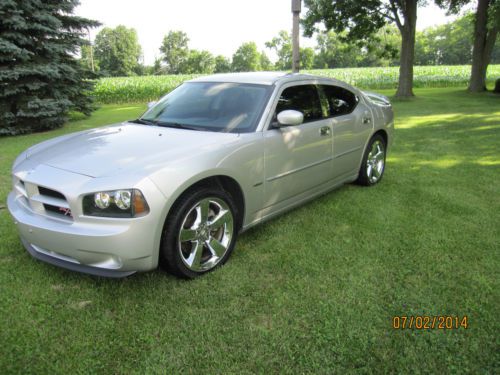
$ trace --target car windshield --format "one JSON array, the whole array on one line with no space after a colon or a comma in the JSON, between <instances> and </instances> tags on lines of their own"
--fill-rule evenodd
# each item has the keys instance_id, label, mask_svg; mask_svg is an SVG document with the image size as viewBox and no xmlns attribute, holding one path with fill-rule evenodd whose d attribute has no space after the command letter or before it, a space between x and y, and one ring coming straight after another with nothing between
<instances>
[{"instance_id":1,"label":"car windshield","mask_svg":"<svg viewBox=\"0 0 500 375\"><path fill-rule=\"evenodd\" d=\"M160 126L175 127L196 130L202 130L226 132L249 132L253 131L262 113L271 90L271 86L251 84L204 82L189 82L183 84L164 97L141 117L138 121Z\"/></svg>"}]
</instances>

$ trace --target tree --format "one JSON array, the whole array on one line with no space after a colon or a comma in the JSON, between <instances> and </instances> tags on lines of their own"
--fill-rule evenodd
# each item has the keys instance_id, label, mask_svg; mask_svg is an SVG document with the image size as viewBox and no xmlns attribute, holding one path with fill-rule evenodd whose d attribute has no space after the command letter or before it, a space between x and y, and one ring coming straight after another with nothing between
<instances>
[{"instance_id":1,"label":"tree","mask_svg":"<svg viewBox=\"0 0 500 375\"><path fill-rule=\"evenodd\" d=\"M474 27L472 56L471 75L468 87L468 91L473 92L481 92L486 90L486 72L495 48L497 36L500 30L500 0L478 0L477 5L476 12L474 16ZM435 0L442 7L447 6L450 13L458 13L463 5L470 3L471 0Z\"/></svg>"},{"instance_id":2,"label":"tree","mask_svg":"<svg viewBox=\"0 0 500 375\"><path fill-rule=\"evenodd\" d=\"M376 32L373 38L368 39L368 45L361 48L358 65L361 66L398 66L400 57L399 55L401 43L401 35L397 27L392 24L387 24Z\"/></svg>"},{"instance_id":3,"label":"tree","mask_svg":"<svg viewBox=\"0 0 500 375\"><path fill-rule=\"evenodd\" d=\"M381 0L357 1L325 0L304 0L308 10L303 21L306 35L311 36L316 30L315 25L322 22L327 30L332 30L338 33L345 32L344 40L355 41L357 45L369 47L368 41L373 40L377 31L390 22L395 23L401 35L400 69L398 87L396 96L403 97L413 96L413 72L417 9L418 0L391 0L385 1Z\"/></svg>"},{"instance_id":4,"label":"tree","mask_svg":"<svg viewBox=\"0 0 500 375\"><path fill-rule=\"evenodd\" d=\"M274 50L278 58L278 59L275 65L278 70L287 70L291 69L292 65L292 43L291 36L286 30L281 30L276 38L275 36L271 41L265 43L266 47L272 50Z\"/></svg>"},{"instance_id":5,"label":"tree","mask_svg":"<svg viewBox=\"0 0 500 375\"><path fill-rule=\"evenodd\" d=\"M490 64L500 64L500 40L498 37L492 52Z\"/></svg>"},{"instance_id":6,"label":"tree","mask_svg":"<svg viewBox=\"0 0 500 375\"><path fill-rule=\"evenodd\" d=\"M80 48L80 63L84 69L96 72L100 71L99 70L99 65L98 63L93 56L92 48L94 47L87 43L87 44L82 45Z\"/></svg>"},{"instance_id":7,"label":"tree","mask_svg":"<svg viewBox=\"0 0 500 375\"><path fill-rule=\"evenodd\" d=\"M181 67L187 60L189 56L189 50L188 45L189 39L186 33L182 31L170 31L164 38L160 50L163 55L163 59L165 62L168 73L172 74L176 74L180 73Z\"/></svg>"},{"instance_id":8,"label":"tree","mask_svg":"<svg viewBox=\"0 0 500 375\"><path fill-rule=\"evenodd\" d=\"M148 66L140 62L138 62L138 63L134 69L133 71L133 75L141 76L148 75Z\"/></svg>"},{"instance_id":9,"label":"tree","mask_svg":"<svg viewBox=\"0 0 500 375\"><path fill-rule=\"evenodd\" d=\"M314 61L314 68L333 68L367 66L389 66L397 64L398 50L398 46L401 44L399 32L395 26L387 25L377 31L370 39L366 41L366 45L351 44L345 41L346 32L338 34L332 31L327 32L323 31L317 33L317 54Z\"/></svg>"},{"instance_id":10,"label":"tree","mask_svg":"<svg viewBox=\"0 0 500 375\"><path fill-rule=\"evenodd\" d=\"M141 49L135 29L120 25L114 28L105 27L97 34L95 40L94 55L99 64L102 75L119 76L126 76L135 75L135 71L138 67L141 54Z\"/></svg>"},{"instance_id":11,"label":"tree","mask_svg":"<svg viewBox=\"0 0 500 375\"><path fill-rule=\"evenodd\" d=\"M329 68L352 67L358 66L358 61L360 57L359 50L360 49L351 47L337 36L339 35L331 30L327 32L319 32L316 37L317 43L317 54L315 58L315 68L324 69Z\"/></svg>"},{"instance_id":12,"label":"tree","mask_svg":"<svg viewBox=\"0 0 500 375\"><path fill-rule=\"evenodd\" d=\"M155 59L152 68L152 75L160 75L167 74L167 72L166 68L162 63L163 60L161 58L155 57Z\"/></svg>"},{"instance_id":13,"label":"tree","mask_svg":"<svg viewBox=\"0 0 500 375\"><path fill-rule=\"evenodd\" d=\"M246 42L241 45L234 54L232 60L232 70L236 72L242 72L257 71L261 70L260 59L261 59L261 55L258 51L256 44L253 42Z\"/></svg>"},{"instance_id":14,"label":"tree","mask_svg":"<svg viewBox=\"0 0 500 375\"><path fill-rule=\"evenodd\" d=\"M1 0L0 5L0 135L25 133L32 131L41 131L61 126L64 123L68 110L76 110L88 115L92 112L92 101L88 94L92 89L92 84L86 79L87 73L75 57L80 47L86 43L84 37L87 27L97 27L98 22L72 15L78 2L74 0L54 0L50 1L26 0Z\"/></svg>"},{"instance_id":15,"label":"tree","mask_svg":"<svg viewBox=\"0 0 500 375\"><path fill-rule=\"evenodd\" d=\"M477 13L476 11L474 26L474 38L472 56L471 76L468 88L469 92L480 92L486 90L486 76L487 68L490 62L492 54L500 27L500 0L478 0Z\"/></svg>"},{"instance_id":16,"label":"tree","mask_svg":"<svg viewBox=\"0 0 500 375\"><path fill-rule=\"evenodd\" d=\"M278 57L278 59L275 65L276 69L281 70L290 70L292 67L292 39L291 34L284 30L281 30L278 35L270 41L265 43L266 47L274 51ZM314 62L314 50L311 48L300 48L300 67L304 69L312 69Z\"/></svg>"},{"instance_id":17,"label":"tree","mask_svg":"<svg viewBox=\"0 0 500 375\"><path fill-rule=\"evenodd\" d=\"M469 13L452 22L434 27L430 27L422 31L417 33L415 52L415 63L418 65L457 65L470 64L472 57L472 44L473 38L472 33L473 15Z\"/></svg>"},{"instance_id":18,"label":"tree","mask_svg":"<svg viewBox=\"0 0 500 375\"><path fill-rule=\"evenodd\" d=\"M309 47L305 48L300 48L300 65L301 69L312 69L314 65L315 54L313 49Z\"/></svg>"},{"instance_id":19,"label":"tree","mask_svg":"<svg viewBox=\"0 0 500 375\"><path fill-rule=\"evenodd\" d=\"M260 64L261 70L265 71L269 71L273 70L274 67L272 63L263 50L260 55Z\"/></svg>"},{"instance_id":20,"label":"tree","mask_svg":"<svg viewBox=\"0 0 500 375\"><path fill-rule=\"evenodd\" d=\"M224 56L220 55L219 55L215 57L215 67L214 72L217 73L226 73L231 71L231 63L229 59Z\"/></svg>"},{"instance_id":21,"label":"tree","mask_svg":"<svg viewBox=\"0 0 500 375\"><path fill-rule=\"evenodd\" d=\"M195 50L190 50L187 60L180 66L179 72L183 74L212 74L215 69L215 60L212 54L205 50L201 51Z\"/></svg>"}]
</instances>

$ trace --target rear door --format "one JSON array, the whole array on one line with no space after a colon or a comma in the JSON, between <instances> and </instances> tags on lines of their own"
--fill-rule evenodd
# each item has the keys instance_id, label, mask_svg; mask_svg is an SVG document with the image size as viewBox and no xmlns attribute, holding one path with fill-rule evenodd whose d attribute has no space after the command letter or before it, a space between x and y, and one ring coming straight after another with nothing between
<instances>
[{"instance_id":1,"label":"rear door","mask_svg":"<svg viewBox=\"0 0 500 375\"><path fill-rule=\"evenodd\" d=\"M332 85L319 85L322 95L328 103L328 116L332 120L333 134L333 177L341 179L358 172L366 141L372 132L373 126L373 119L372 114L368 106L353 92L343 87Z\"/></svg>"}]
</instances>

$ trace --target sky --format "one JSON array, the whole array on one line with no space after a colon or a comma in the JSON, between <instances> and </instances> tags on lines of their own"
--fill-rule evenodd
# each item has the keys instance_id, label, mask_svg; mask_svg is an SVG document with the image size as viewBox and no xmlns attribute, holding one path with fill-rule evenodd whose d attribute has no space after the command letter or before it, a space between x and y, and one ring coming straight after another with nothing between
<instances>
[{"instance_id":1,"label":"sky","mask_svg":"<svg viewBox=\"0 0 500 375\"><path fill-rule=\"evenodd\" d=\"M163 38L170 30L181 30L187 33L190 40L189 49L209 50L212 54L230 57L243 42L254 41L260 50L264 50L273 61L276 57L265 46L265 42L270 40L282 30L291 30L291 0L132 0L80 0L80 4L75 10L75 14L81 16L100 21L104 26L115 27L121 24L136 29L142 49L144 62L149 65L160 55L159 48ZM453 21L453 17L446 17L445 12L433 5L419 9L417 20L417 29ZM301 46L314 46L316 41L301 36ZM100 28L91 31L92 40Z\"/></svg>"}]
</instances>

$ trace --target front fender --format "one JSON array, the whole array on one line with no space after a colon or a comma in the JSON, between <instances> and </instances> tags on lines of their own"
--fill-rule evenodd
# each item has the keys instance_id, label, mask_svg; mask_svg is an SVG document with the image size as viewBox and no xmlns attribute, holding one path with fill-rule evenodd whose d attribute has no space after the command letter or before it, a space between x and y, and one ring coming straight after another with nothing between
<instances>
[{"instance_id":1,"label":"front fender","mask_svg":"<svg viewBox=\"0 0 500 375\"><path fill-rule=\"evenodd\" d=\"M162 213L164 222L172 207L179 197L188 189L200 181L211 177L220 176L229 177L237 182L243 194L245 205L245 216L243 220L243 227L258 219L258 214L262 205L264 183L264 149L262 145L262 133L255 133L241 134L239 143L222 148L216 152L212 149L210 153L194 155L190 158L185 158L180 162L172 161L167 165L149 176L149 177L166 198L166 204Z\"/></svg>"}]
</instances>

